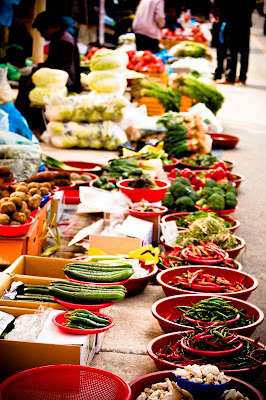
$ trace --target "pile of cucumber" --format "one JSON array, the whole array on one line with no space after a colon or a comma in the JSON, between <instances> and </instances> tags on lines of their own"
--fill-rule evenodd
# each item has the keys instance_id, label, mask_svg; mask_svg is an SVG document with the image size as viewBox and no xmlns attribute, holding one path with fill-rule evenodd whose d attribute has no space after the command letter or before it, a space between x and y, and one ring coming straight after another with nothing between
<instances>
[{"instance_id":1,"label":"pile of cucumber","mask_svg":"<svg viewBox=\"0 0 266 400\"><path fill-rule=\"evenodd\" d=\"M106 327L111 324L110 323L109 319L107 317L95 315L95 314L87 310L83 309L76 309L73 311L68 311L68 312L64 314L64 316L67 322L63 324L67 327L77 329L98 329Z\"/></svg>"},{"instance_id":2,"label":"pile of cucumber","mask_svg":"<svg viewBox=\"0 0 266 400\"><path fill-rule=\"evenodd\" d=\"M72 303L81 304L94 304L120 301L124 299L126 288L122 285L108 285L104 286L96 285L89 285L69 282L67 281L52 281L50 285L49 291L52 296L61 300Z\"/></svg>"},{"instance_id":3,"label":"pile of cucumber","mask_svg":"<svg viewBox=\"0 0 266 400\"><path fill-rule=\"evenodd\" d=\"M45 285L44 285L23 284L18 287L17 291L16 300L28 301L47 302L55 302L53 297L50 293L49 290L49 286Z\"/></svg>"},{"instance_id":4,"label":"pile of cucumber","mask_svg":"<svg viewBox=\"0 0 266 400\"><path fill-rule=\"evenodd\" d=\"M131 264L124 262L117 262L108 264L86 263L75 263L67 264L65 268L63 269L65 274L67 277L86 282L103 283L117 282L126 280L133 275L133 268Z\"/></svg>"}]
</instances>

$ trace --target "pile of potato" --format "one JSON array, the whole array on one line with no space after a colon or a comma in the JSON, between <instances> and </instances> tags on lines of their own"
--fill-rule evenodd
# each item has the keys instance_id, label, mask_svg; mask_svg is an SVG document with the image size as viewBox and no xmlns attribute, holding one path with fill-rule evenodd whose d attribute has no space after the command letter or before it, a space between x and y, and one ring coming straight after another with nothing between
<instances>
[{"instance_id":1,"label":"pile of potato","mask_svg":"<svg viewBox=\"0 0 266 400\"><path fill-rule=\"evenodd\" d=\"M0 186L0 213L0 224L5 225L20 225L25 223L30 216L31 212L39 207L43 196L48 195L51 189L49 182L41 183L33 182L28 184L24 182L21 182L13 185L3 186L5 185Z\"/></svg>"}]
</instances>

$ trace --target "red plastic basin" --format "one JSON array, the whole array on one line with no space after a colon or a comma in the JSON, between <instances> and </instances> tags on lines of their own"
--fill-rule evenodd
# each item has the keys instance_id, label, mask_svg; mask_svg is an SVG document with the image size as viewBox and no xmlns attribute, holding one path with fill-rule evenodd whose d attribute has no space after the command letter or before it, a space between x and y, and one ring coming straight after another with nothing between
<instances>
[{"instance_id":1,"label":"red plastic basin","mask_svg":"<svg viewBox=\"0 0 266 400\"><path fill-rule=\"evenodd\" d=\"M142 292L148 284L152 277L153 277L157 274L158 270L158 268L156 264L149 265L145 265L144 262L141 262L141 267L145 269L150 272L146 275L146 276L138 278L129 278L124 284L125 287L127 292L126 291L126 296L130 296L135 295Z\"/></svg>"},{"instance_id":2,"label":"red plastic basin","mask_svg":"<svg viewBox=\"0 0 266 400\"><path fill-rule=\"evenodd\" d=\"M19 225L0 225L0 234L1 236L12 237L25 235L28 231L30 227L33 223L35 220L33 216L31 216L27 219L26 223Z\"/></svg>"},{"instance_id":3,"label":"red plastic basin","mask_svg":"<svg viewBox=\"0 0 266 400\"><path fill-rule=\"evenodd\" d=\"M167 297L156 301L152 306L151 311L153 315L158 321L163 331L166 333L174 332L182 330L184 331L193 329L193 325L189 326L175 323L173 321L180 318L183 312L174 307L181 306L191 306L206 298L215 297L222 297L214 294L193 294L185 295L179 295ZM238 334L243 335L248 337L252 335L256 329L264 320L264 314L262 310L255 305L240 299L226 296L222 296L223 299L230 302L230 305L240 310L242 309L246 309L247 318L255 317L255 322L245 326L236 328L232 328L229 330L233 330Z\"/></svg>"},{"instance_id":4,"label":"red plastic basin","mask_svg":"<svg viewBox=\"0 0 266 400\"><path fill-rule=\"evenodd\" d=\"M169 172L170 171L178 165L179 161L177 158L172 157L171 160L172 162L169 164L165 164L163 167L165 172Z\"/></svg>"},{"instance_id":5,"label":"red plastic basin","mask_svg":"<svg viewBox=\"0 0 266 400\"><path fill-rule=\"evenodd\" d=\"M186 163L181 160L183 159L179 160L179 164L178 165L182 168L189 168L193 170L200 170L198 169L205 170L212 169L213 166L201 166L197 165L194 166ZM227 162L227 170L231 171L236 165L236 162L234 161L222 160Z\"/></svg>"},{"instance_id":6,"label":"red plastic basin","mask_svg":"<svg viewBox=\"0 0 266 400\"><path fill-rule=\"evenodd\" d=\"M158 371L147 375L141 376L129 382L132 391L132 395L131 400L136 400L139 395L143 392L145 388L150 388L154 384L161 382L164 382L166 378L168 378L173 381L176 381L172 371ZM253 400L263 400L264 398L262 394L254 387L248 383L234 377L231 377L231 380L228 385L227 389L232 388L237 390L245 396Z\"/></svg>"},{"instance_id":7,"label":"red plastic basin","mask_svg":"<svg viewBox=\"0 0 266 400\"><path fill-rule=\"evenodd\" d=\"M68 170L68 172L72 172L83 173L89 172L99 175L102 173L102 168L101 170L102 164L90 162L74 161L64 161L62 162L70 167L73 167L73 170ZM62 170L60 168L52 167L48 167L50 166L46 167L50 170L54 170L58 171ZM76 170L77 167L80 170Z\"/></svg>"},{"instance_id":8,"label":"red plastic basin","mask_svg":"<svg viewBox=\"0 0 266 400\"><path fill-rule=\"evenodd\" d=\"M182 332L176 332L170 333L157 337L149 342L147 347L147 351L148 355L152 358L156 366L160 370L172 370L178 367L183 368L181 364L169 362L157 357L159 349L172 343L172 345L182 338L185 332L181 331ZM251 368L246 368L231 370L219 368L222 371L231 376L241 377L246 380L250 380L253 379L261 374L263 367L259 365L259 366ZM249 338L242 336L239 337L246 339L253 344L254 339ZM263 349L266 349L265 345L259 342L259 346ZM212 357L209 362L211 363Z\"/></svg>"},{"instance_id":9,"label":"red plastic basin","mask_svg":"<svg viewBox=\"0 0 266 400\"><path fill-rule=\"evenodd\" d=\"M189 295L194 293L201 294L201 293L186 289L173 287L167 283L177 276L181 276L183 273L187 273L188 270L192 272L202 269L207 273L212 275L217 276L223 277L232 283L244 279L245 285L249 286L249 288L241 291L229 293L211 292L212 294L215 293L219 296L225 296L243 299L243 300L247 300L251 293L258 287L258 282L256 278L251 275L244 272L227 268L221 267L210 266L196 265L191 266L185 266L168 269L159 273L156 278L158 282L162 287L166 296L169 296L185 294Z\"/></svg>"},{"instance_id":10,"label":"red plastic basin","mask_svg":"<svg viewBox=\"0 0 266 400\"><path fill-rule=\"evenodd\" d=\"M124 194L129 197L132 202L139 202L143 199L150 202L156 202L160 201L164 198L167 188L171 187L169 182L168 182L156 179L154 180L158 187L156 188L134 188L128 187L128 183L134 179L125 179L127 180L122 180L117 182L117 186L121 191Z\"/></svg>"}]
</instances>

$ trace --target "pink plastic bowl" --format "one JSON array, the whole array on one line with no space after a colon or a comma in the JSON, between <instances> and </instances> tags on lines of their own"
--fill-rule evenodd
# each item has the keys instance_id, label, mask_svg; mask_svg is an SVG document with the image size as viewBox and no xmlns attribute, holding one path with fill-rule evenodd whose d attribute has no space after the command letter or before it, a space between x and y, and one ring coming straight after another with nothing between
<instances>
[{"instance_id":1,"label":"pink plastic bowl","mask_svg":"<svg viewBox=\"0 0 266 400\"><path fill-rule=\"evenodd\" d=\"M188 215L192 213L190 212L177 212L175 213L169 214L162 217L162 222L168 222L173 220L177 220L178 218L187 216ZM231 226L233 227L228 228L230 232L235 232L235 230L239 228L240 224L240 222L232 217L228 215L229 216L221 216L224 220L234 224Z\"/></svg>"},{"instance_id":2,"label":"pink plastic bowl","mask_svg":"<svg viewBox=\"0 0 266 400\"><path fill-rule=\"evenodd\" d=\"M215 297L222 297L214 294L191 294L189 295L182 295L166 297L155 302L152 306L151 311L153 315L158 321L163 331L166 333L174 332L183 330L184 331L193 329L193 325L188 326L175 323L173 321L180 318L183 312L174 307L181 306L191 306L206 298ZM264 320L264 313L259 307L243 300L226 296L222 296L223 299L230 302L230 306L237 308L239 310L246 309L247 318L255 317L255 322L252 324L236 328L230 328L238 334L243 335L248 337L252 335L256 329Z\"/></svg>"},{"instance_id":3,"label":"pink plastic bowl","mask_svg":"<svg viewBox=\"0 0 266 400\"><path fill-rule=\"evenodd\" d=\"M240 281L244 279L245 285L249 285L249 288L238 292L227 293L211 292L211 294L216 293L217 296L226 296L246 300L257 287L258 283L257 279L251 275L240 271L222 267L209 266L197 265L187 266L179 267L168 269L159 273L156 278L158 282L162 287L166 296L169 296L185 294L189 295L194 293L201 294L201 293L190 290L173 287L167 283L177 276L180 276L188 271L194 272L200 269L202 269L209 274L216 276L224 277L226 279L230 282Z\"/></svg>"},{"instance_id":4,"label":"pink plastic bowl","mask_svg":"<svg viewBox=\"0 0 266 400\"><path fill-rule=\"evenodd\" d=\"M134 179L125 179L127 180L122 180L117 182L117 186L121 191L124 194L130 198L132 202L139 202L143 199L148 201L151 202L156 202L160 201L164 198L167 188L171 187L169 182L168 182L156 179L154 180L158 187L156 188L134 188L128 187L128 183Z\"/></svg>"},{"instance_id":5,"label":"pink plastic bowl","mask_svg":"<svg viewBox=\"0 0 266 400\"><path fill-rule=\"evenodd\" d=\"M173 381L176 381L172 371L168 370L169 371L159 371L139 377L129 382L132 391L132 395L131 400L136 400L139 395L143 392L145 388L149 388L153 384L161 382L164 382L166 378L168 378ZM245 396L253 400L264 400L263 396L256 388L245 382L237 378L231 377L231 380L226 388L228 389L232 388L237 390Z\"/></svg>"}]
</instances>

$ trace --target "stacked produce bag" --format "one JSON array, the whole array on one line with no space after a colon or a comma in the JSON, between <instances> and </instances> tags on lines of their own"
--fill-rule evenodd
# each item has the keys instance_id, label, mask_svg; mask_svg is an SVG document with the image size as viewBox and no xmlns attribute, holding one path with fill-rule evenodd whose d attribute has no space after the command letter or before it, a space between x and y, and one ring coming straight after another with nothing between
<instances>
[{"instance_id":1,"label":"stacked produce bag","mask_svg":"<svg viewBox=\"0 0 266 400\"><path fill-rule=\"evenodd\" d=\"M52 95L46 107L45 115L49 121L46 131L41 138L56 147L65 148L75 147L114 150L127 141L126 135L122 129L112 122L119 122L123 116L123 109L130 103L122 96L127 84L125 76L125 72L128 59L127 54L105 49L97 51L90 59L90 67L92 72L86 76L87 82L90 88L94 90L88 95L74 96L65 98L59 95Z\"/></svg>"},{"instance_id":2,"label":"stacked produce bag","mask_svg":"<svg viewBox=\"0 0 266 400\"><path fill-rule=\"evenodd\" d=\"M30 91L29 96L32 105L39 106L44 106L52 94L59 94L62 96L67 96L68 91L66 86L68 79L68 73L64 71L55 69L45 68L41 68L35 72L32 76L32 80L35 86L35 88Z\"/></svg>"}]
</instances>

